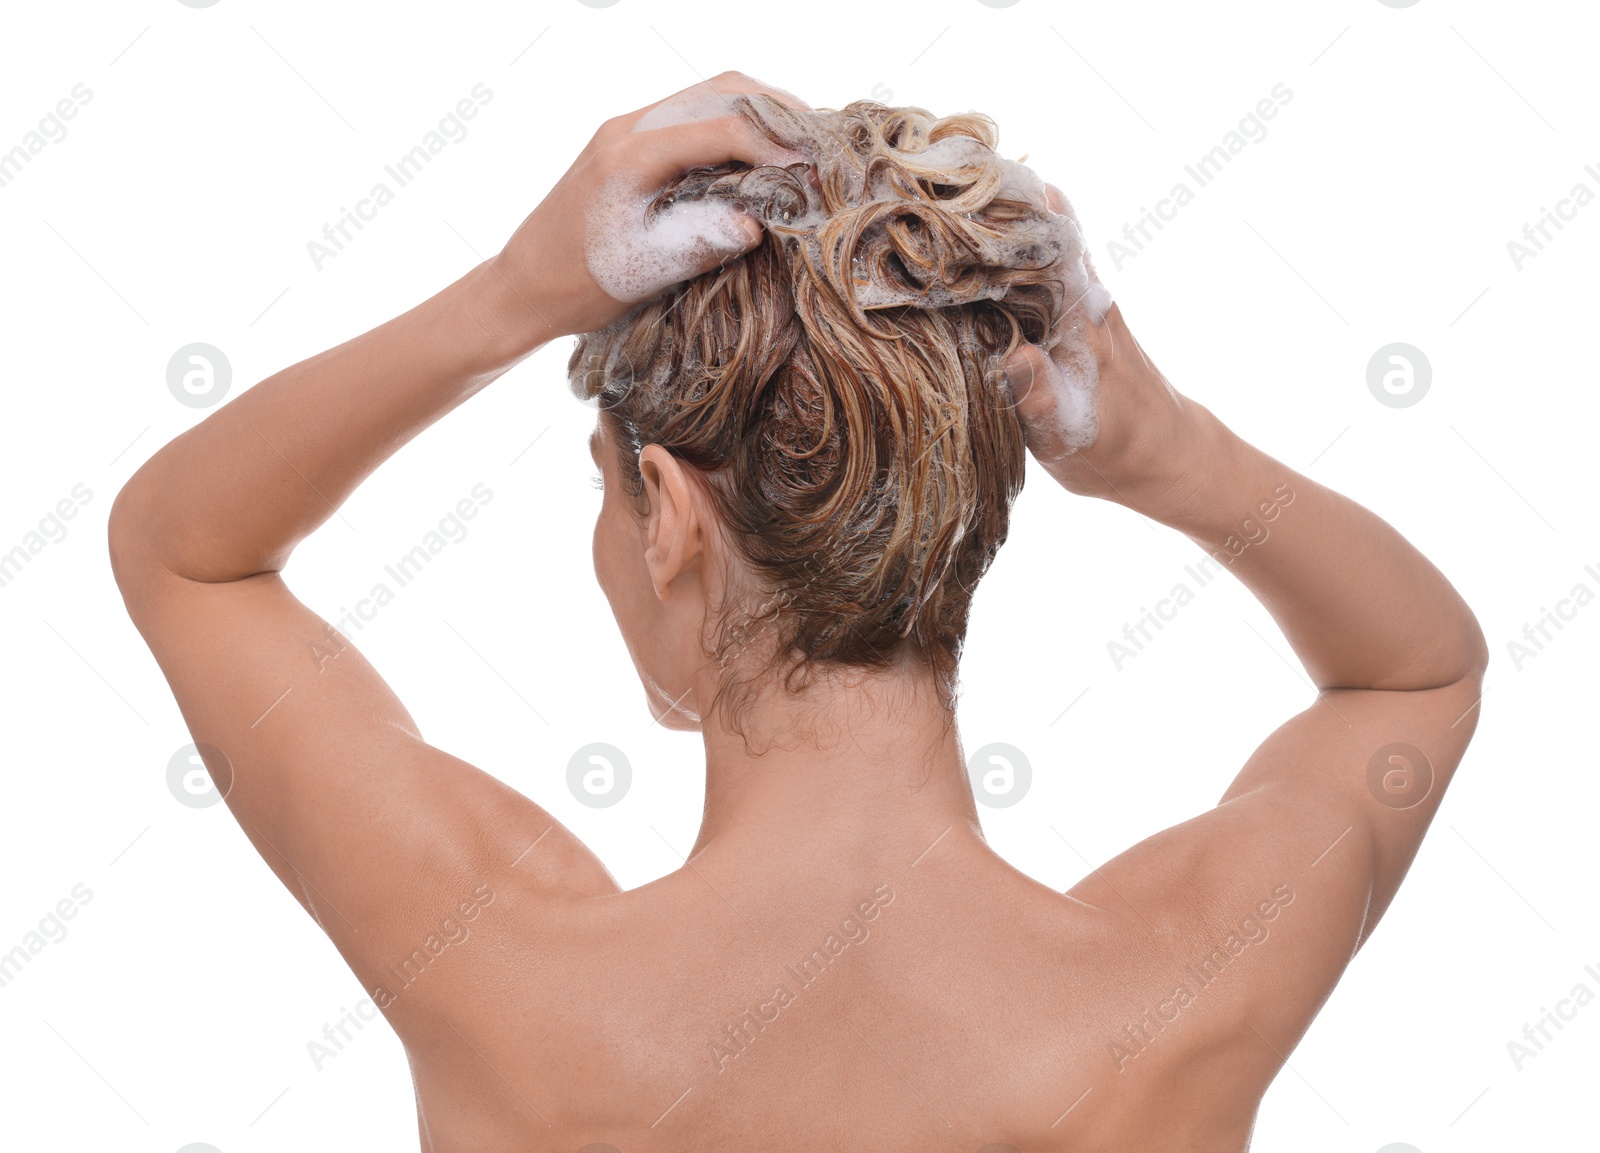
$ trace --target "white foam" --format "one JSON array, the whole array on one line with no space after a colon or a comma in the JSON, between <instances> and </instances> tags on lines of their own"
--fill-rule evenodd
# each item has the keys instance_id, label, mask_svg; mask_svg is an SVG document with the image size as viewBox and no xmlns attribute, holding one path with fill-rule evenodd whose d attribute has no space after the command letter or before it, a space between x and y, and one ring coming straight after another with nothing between
<instances>
[{"instance_id":1,"label":"white foam","mask_svg":"<svg viewBox=\"0 0 1600 1153\"><path fill-rule=\"evenodd\" d=\"M713 256L733 256L752 246L754 234L748 217L723 200L675 201L647 219L647 207L654 198L654 190L641 192L620 176L603 188L588 212L585 254L587 267L602 291L622 303L635 303L652 298L669 287L698 273Z\"/></svg>"},{"instance_id":2,"label":"white foam","mask_svg":"<svg viewBox=\"0 0 1600 1153\"><path fill-rule=\"evenodd\" d=\"M1047 348L1051 388L1056 400L1056 434L1069 453L1091 446L1098 437L1098 364L1087 334L1087 324L1101 326L1112 303L1112 293L1097 279L1088 252L1087 241L1069 202L1063 197L1063 211L1048 213L1052 231L1061 245L1062 258L1058 265L1066 290L1069 309L1052 344Z\"/></svg>"},{"instance_id":3,"label":"white foam","mask_svg":"<svg viewBox=\"0 0 1600 1153\"><path fill-rule=\"evenodd\" d=\"M1075 330L1057 344L1046 358L1049 364L1047 380L1055 399L1055 433L1069 453L1091 446L1098 437L1098 367L1093 353L1079 331Z\"/></svg>"},{"instance_id":4,"label":"white foam","mask_svg":"<svg viewBox=\"0 0 1600 1153\"><path fill-rule=\"evenodd\" d=\"M992 228L976 227L966 234L982 263L997 267L1052 268L1062 282L1066 315L1048 343L1047 385L1055 398L1054 432L1069 452L1092 444L1098 435L1098 370L1087 327L1102 324L1113 298L1094 273L1086 239L1069 202L1053 211L1045 181L1023 163L1001 157L979 139L955 133L919 149L891 149L897 164L925 178L964 173L943 209L981 224L981 210L995 198L1035 205L1039 215ZM824 262L817 233L829 222L816 184L806 180L797 192L790 176L768 171L766 175L715 178L711 195L701 191L667 206L647 222L646 208L652 197L627 188L608 188L591 214L587 253L590 270L606 293L628 303L650 298L705 266L712 252L737 253L750 247L744 224L759 217L767 230L803 245L814 268ZM856 305L865 310L911 305L938 309L980 299L1003 299L1009 289L999 285L956 290L931 277L928 285L906 285L904 276L872 262L882 258L882 237L874 241L869 230L858 243L852 275ZM680 93L647 112L633 127L637 131L734 114L734 97L702 84ZM781 135L790 145L776 166L827 157L838 130L827 119L838 114L825 110L795 115L780 110ZM845 204L906 203L905 191L888 170L832 163L828 171ZM750 108L769 123L773 111L754 98ZM967 190L976 169L994 175Z\"/></svg>"},{"instance_id":5,"label":"white foam","mask_svg":"<svg viewBox=\"0 0 1600 1153\"><path fill-rule=\"evenodd\" d=\"M1109 292L1096 278L1089 258L1087 241L1069 203L1063 199L1065 211L1058 213L1050 209L1045 181L1025 164L999 156L979 140L964 136L950 136L934 142L920 152L905 154L906 162L947 172L979 166L998 172L1000 177L994 197L1022 201L1038 207L1046 215L1032 227L1015 224L1009 230L1014 240L985 242L981 237L979 245L986 262L1015 265L1019 249L1030 242L1056 254L1056 266L1061 273L1069 306L1082 302L1095 325L1101 324L1112 300Z\"/></svg>"},{"instance_id":6,"label":"white foam","mask_svg":"<svg viewBox=\"0 0 1600 1153\"><path fill-rule=\"evenodd\" d=\"M906 305L928 308L944 308L980 299L998 300L1004 298L1008 290L1003 284L993 284L978 292L967 292L958 297L956 293L942 285L931 284L919 290L903 289L891 286L882 278L858 277L855 295L856 302L864 311Z\"/></svg>"},{"instance_id":7,"label":"white foam","mask_svg":"<svg viewBox=\"0 0 1600 1153\"><path fill-rule=\"evenodd\" d=\"M1103 323L1113 301L1112 295L1108 289L1096 279L1093 279L1093 272L1090 268L1091 283L1083 301L1093 323L1097 326Z\"/></svg>"},{"instance_id":8,"label":"white foam","mask_svg":"<svg viewBox=\"0 0 1600 1153\"><path fill-rule=\"evenodd\" d=\"M930 144L920 152L901 154L904 160L919 165L949 171L965 167L985 167L999 171L1001 178L997 194L1000 198L1021 200L1047 208L1045 182L1031 169L1022 163L1001 157L982 142L972 137L958 135L943 138Z\"/></svg>"}]
</instances>

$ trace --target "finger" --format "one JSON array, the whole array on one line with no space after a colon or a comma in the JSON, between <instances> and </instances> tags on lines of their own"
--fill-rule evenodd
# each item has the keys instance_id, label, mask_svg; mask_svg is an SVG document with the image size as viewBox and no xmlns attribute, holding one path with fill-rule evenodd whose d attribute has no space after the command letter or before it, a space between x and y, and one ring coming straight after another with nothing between
<instances>
[{"instance_id":1,"label":"finger","mask_svg":"<svg viewBox=\"0 0 1600 1153\"><path fill-rule=\"evenodd\" d=\"M812 107L793 94L739 72L731 71L722 73L707 82L718 91L726 94L753 93L765 94L791 107L809 111Z\"/></svg>"},{"instance_id":2,"label":"finger","mask_svg":"<svg viewBox=\"0 0 1600 1153\"><path fill-rule=\"evenodd\" d=\"M764 234L761 222L754 217L722 204L717 219L688 241L692 249L702 245L707 249L702 260L698 250L694 254L700 265L696 272L709 271L735 256L741 255L760 243Z\"/></svg>"},{"instance_id":3,"label":"finger","mask_svg":"<svg viewBox=\"0 0 1600 1153\"><path fill-rule=\"evenodd\" d=\"M1054 383L1057 375L1056 366L1044 349L1035 344L1024 344L1019 346L1003 365L1006 383L1014 407L1026 426L1054 413L1056 407Z\"/></svg>"},{"instance_id":4,"label":"finger","mask_svg":"<svg viewBox=\"0 0 1600 1153\"><path fill-rule=\"evenodd\" d=\"M1047 205L1053 213L1067 215L1071 214L1070 206L1063 192L1056 185L1046 183L1045 187Z\"/></svg>"},{"instance_id":5,"label":"finger","mask_svg":"<svg viewBox=\"0 0 1600 1153\"><path fill-rule=\"evenodd\" d=\"M735 95L757 93L767 95L791 107L810 111L812 107L793 94L737 71L726 71L707 80L703 80L640 109L640 114L673 103L692 104L699 102L717 103Z\"/></svg>"},{"instance_id":6,"label":"finger","mask_svg":"<svg viewBox=\"0 0 1600 1153\"><path fill-rule=\"evenodd\" d=\"M745 119L737 116L680 123L654 131L640 141L633 165L645 185L654 187L693 168L737 161L755 166L811 163L811 158L802 152L775 144Z\"/></svg>"},{"instance_id":7,"label":"finger","mask_svg":"<svg viewBox=\"0 0 1600 1153\"><path fill-rule=\"evenodd\" d=\"M660 110L680 106L692 106L704 104L715 105L722 100L720 92L708 81L702 80L642 107L625 117L635 123Z\"/></svg>"},{"instance_id":8,"label":"finger","mask_svg":"<svg viewBox=\"0 0 1600 1153\"><path fill-rule=\"evenodd\" d=\"M735 114L735 99L741 96L764 95L778 103L794 109L810 111L811 107L792 94L736 72L727 72L691 86L638 110L626 118L634 131L644 131L686 121L709 119Z\"/></svg>"},{"instance_id":9,"label":"finger","mask_svg":"<svg viewBox=\"0 0 1600 1153\"><path fill-rule=\"evenodd\" d=\"M729 218L727 227L710 232L701 238L705 247L692 249L687 279L716 269L749 251L761 242L765 232L760 223L746 214L735 214Z\"/></svg>"}]
</instances>

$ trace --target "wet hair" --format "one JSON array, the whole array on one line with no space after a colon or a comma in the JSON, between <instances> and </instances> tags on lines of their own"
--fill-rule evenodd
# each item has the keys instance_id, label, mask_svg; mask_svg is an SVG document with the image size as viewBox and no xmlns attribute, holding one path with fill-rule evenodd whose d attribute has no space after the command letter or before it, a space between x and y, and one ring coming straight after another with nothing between
<instances>
[{"instance_id":1,"label":"wet hair","mask_svg":"<svg viewBox=\"0 0 1600 1153\"><path fill-rule=\"evenodd\" d=\"M646 213L668 212L679 201L721 197L763 221L763 239L746 254L670 290L609 328L581 337L568 365L573 390L600 407L635 508L643 512L639 451L658 443L701 475L723 529L749 576L717 611L707 651L725 670L718 701L734 724L757 682L780 670L786 690L802 692L821 666L883 668L910 654L934 672L944 707L954 709L958 668L973 592L1007 535L1011 506L1024 481L1025 440L998 366L1022 341L1045 342L1066 307L1044 208L1026 195L1028 171L996 155L996 124L979 112L936 118L924 109L858 101L840 110L799 111L759 96L733 102L770 140L813 157L816 166L756 167L735 163L690 172L659 194ZM758 634L768 641L755 668L735 662Z\"/></svg>"}]
</instances>

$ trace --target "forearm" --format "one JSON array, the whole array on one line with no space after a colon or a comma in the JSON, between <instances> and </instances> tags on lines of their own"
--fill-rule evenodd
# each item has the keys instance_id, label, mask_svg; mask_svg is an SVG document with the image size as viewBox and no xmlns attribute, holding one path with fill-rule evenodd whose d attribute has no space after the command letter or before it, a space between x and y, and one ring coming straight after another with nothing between
<instances>
[{"instance_id":1,"label":"forearm","mask_svg":"<svg viewBox=\"0 0 1600 1153\"><path fill-rule=\"evenodd\" d=\"M1394 528L1362 506L1296 472L1238 437L1202 406L1189 405L1195 428L1191 460L1183 482L1146 497L1138 485L1123 487L1137 511L1185 533L1250 589L1270 612L1318 688L1423 689L1450 684L1481 671L1488 653L1476 619L1448 580Z\"/></svg>"},{"instance_id":2,"label":"forearm","mask_svg":"<svg viewBox=\"0 0 1600 1153\"><path fill-rule=\"evenodd\" d=\"M173 572L197 581L220 582L281 568L295 545L331 516L356 486L404 443L532 352L543 338L530 324L530 306L514 298L488 261L418 306L374 329L267 378L161 449L130 479L117 500L119 517L136 521L138 546Z\"/></svg>"}]
</instances>

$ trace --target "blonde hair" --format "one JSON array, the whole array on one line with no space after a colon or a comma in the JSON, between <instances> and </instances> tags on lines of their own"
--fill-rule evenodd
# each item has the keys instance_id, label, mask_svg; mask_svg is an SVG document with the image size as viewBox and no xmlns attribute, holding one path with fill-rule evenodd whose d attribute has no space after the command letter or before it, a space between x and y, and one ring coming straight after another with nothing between
<instances>
[{"instance_id":1,"label":"blonde hair","mask_svg":"<svg viewBox=\"0 0 1600 1153\"><path fill-rule=\"evenodd\" d=\"M735 106L770 139L815 158L815 181L805 163L783 168L731 164L690 172L658 196L651 213L684 199L723 197L764 222L763 240L747 254L672 289L611 328L581 337L568 365L575 393L599 403L636 503L642 492L637 453L656 443L702 474L726 533L759 586L724 607L708 650L726 669L718 700L734 723L756 682L786 663L784 688L802 692L819 665L885 667L909 651L935 672L943 706L952 710L972 594L1007 535L1010 507L1024 479L1024 435L998 366L1021 341L1043 342L1062 319L1064 289L1049 267L1058 254L1041 237L1045 209L1017 191L1015 166L995 155L996 126L980 112L936 118L924 109L858 101L840 110L797 111L764 97L738 98ZM770 628L766 660L735 675L733 657Z\"/></svg>"}]
</instances>

